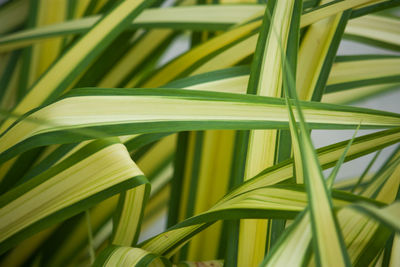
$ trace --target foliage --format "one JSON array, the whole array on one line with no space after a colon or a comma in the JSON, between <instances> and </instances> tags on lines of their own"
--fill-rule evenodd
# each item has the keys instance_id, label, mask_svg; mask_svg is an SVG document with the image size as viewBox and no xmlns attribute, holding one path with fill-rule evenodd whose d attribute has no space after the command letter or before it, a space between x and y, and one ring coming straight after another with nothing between
<instances>
[{"instance_id":1,"label":"foliage","mask_svg":"<svg viewBox=\"0 0 400 267\"><path fill-rule=\"evenodd\" d=\"M281 266L399 266L400 214L398 195L400 180L400 150L396 148L375 173L371 168L383 149L400 142L400 114L348 105L400 87L400 19L395 15L399 0L269 0L265 2L220 0L216 2L205 1L105 0L13 0L0 6L0 107L2 116L0 142L0 266L11 266ZM313 145L310 132L317 129L354 131L354 138L317 149ZM391 51L390 55L336 55L341 40L350 40ZM376 155L356 177L341 181L335 181L342 164L372 153ZM189 40L189 48L176 53L174 49L181 39ZM166 220L165 232L155 233L153 227ZM365 134L364 129L375 129L373 133Z\"/></svg>"}]
</instances>

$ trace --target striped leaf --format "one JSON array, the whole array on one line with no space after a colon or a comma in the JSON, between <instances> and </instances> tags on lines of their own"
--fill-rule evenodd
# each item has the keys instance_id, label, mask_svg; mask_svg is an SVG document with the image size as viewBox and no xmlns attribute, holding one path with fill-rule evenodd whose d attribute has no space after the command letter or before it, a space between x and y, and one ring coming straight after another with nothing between
<instances>
[{"instance_id":1,"label":"striped leaf","mask_svg":"<svg viewBox=\"0 0 400 267\"><path fill-rule=\"evenodd\" d=\"M42 229L78 213L98 202L126 189L146 183L146 180L138 168L131 160L128 153L122 145L114 142L99 141L88 145L72 155L66 160L27 182L6 193L0 198L2 223L1 227L2 231L0 247L3 252L20 240L25 238ZM100 165L104 168L102 172L92 171L98 169Z\"/></svg>"},{"instance_id":2,"label":"striped leaf","mask_svg":"<svg viewBox=\"0 0 400 267\"><path fill-rule=\"evenodd\" d=\"M154 146L142 156L135 157L135 161L139 167L145 174L151 182L152 186L149 202L150 207L146 206L135 206L138 202L128 202L129 198L123 197L124 193L112 197L94 206L90 211L91 225L95 241L102 234L102 230L112 221L114 215L115 225L119 227L120 233L126 233L126 240L132 244L138 233L134 231L141 226L140 220L137 216L143 211L147 212L151 209L152 199L160 190L165 183L165 179L161 175L155 177L158 167L164 165L164 160L170 156L168 150L165 145L173 143L169 137L158 143ZM48 266L57 266L63 263L70 263L79 255L79 251L85 252L88 243L87 238L87 228L85 218L81 218L77 223L67 222L59 228L62 233L66 233L65 228L71 227L63 241L57 243L57 252L49 252L50 255L46 260ZM125 205L125 207L135 207L133 217L139 219L135 225L135 221L129 222L119 219L122 209L117 210L118 202ZM137 137L124 142L132 142L127 145L128 148L138 147L137 143L134 147L134 141L138 141L142 144L146 144L144 138ZM145 184L137 187L140 191L144 187L149 187ZM108 235L111 235L113 229L109 228ZM144 224L142 228L146 229L146 224L144 220ZM135 188L127 192L132 193ZM50 246L54 248L54 243ZM58 236L63 235L59 232ZM124 229L128 224L129 227ZM142 200L139 197L138 201ZM121 204L120 208L124 207ZM120 222L126 222L121 224Z\"/></svg>"},{"instance_id":3,"label":"striped leaf","mask_svg":"<svg viewBox=\"0 0 400 267\"><path fill-rule=\"evenodd\" d=\"M148 89L121 90L109 89L80 89L72 92L67 96L57 102L32 113L9 129L0 138L0 160L6 160L30 148L55 143L67 143L102 137L154 132L208 129L259 129L286 128L288 121L287 113L283 100L274 98L207 92L196 92L187 90L159 89L152 90ZM400 117L396 114L359 108L318 103L311 103L303 102L302 105L307 119L313 128L325 129L334 128L351 128L361 123L361 128L384 128L400 126ZM112 113L105 109L106 106L113 109Z\"/></svg>"},{"instance_id":4,"label":"striped leaf","mask_svg":"<svg viewBox=\"0 0 400 267\"><path fill-rule=\"evenodd\" d=\"M397 89L400 84L397 51L398 0L299 0L258 2L254 0L222 0L218 3L207 0L169 2L165 1L56 0L13 0L0 4L0 129L0 266L120 266L224 265L232 266L296 266L315 265L396 266L399 241L396 231L397 199L400 183L400 152L399 147L379 166L385 148L400 143L400 114L343 105L366 98L373 102L375 95ZM336 130L357 128L381 130L315 150L310 140L310 129ZM392 55L337 55L339 43L345 39L390 50ZM336 183L335 178L343 163L378 151L365 168L360 168L360 176ZM249 226L246 220L269 222L264 225ZM321 170L328 170L325 180ZM161 233L164 222L168 229Z\"/></svg>"}]
</instances>

